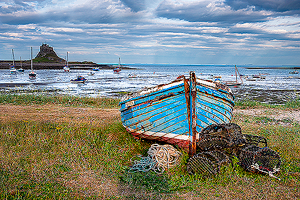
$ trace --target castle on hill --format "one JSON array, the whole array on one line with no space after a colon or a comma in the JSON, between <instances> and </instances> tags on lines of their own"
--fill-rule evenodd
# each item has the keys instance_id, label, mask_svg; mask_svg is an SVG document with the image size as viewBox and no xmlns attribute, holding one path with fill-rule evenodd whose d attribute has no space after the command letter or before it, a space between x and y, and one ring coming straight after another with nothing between
<instances>
[{"instance_id":1,"label":"castle on hill","mask_svg":"<svg viewBox=\"0 0 300 200\"><path fill-rule=\"evenodd\" d=\"M36 61L45 62L53 62L64 63L65 61L65 60L59 57L58 57L53 48L54 47L51 47L47 44L45 43L40 46L40 50L36 57L35 58Z\"/></svg>"}]
</instances>

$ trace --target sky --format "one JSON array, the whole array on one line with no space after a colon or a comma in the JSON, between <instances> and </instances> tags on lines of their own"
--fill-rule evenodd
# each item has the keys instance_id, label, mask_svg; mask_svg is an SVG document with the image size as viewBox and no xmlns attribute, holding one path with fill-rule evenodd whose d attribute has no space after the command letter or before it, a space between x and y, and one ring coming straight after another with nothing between
<instances>
[{"instance_id":1,"label":"sky","mask_svg":"<svg viewBox=\"0 0 300 200\"><path fill-rule=\"evenodd\" d=\"M121 63L170 64L230 64L242 65L246 64L261 65L300 65L300 0L163 0L0 0L0 60L12 60L12 48L16 60L23 59L30 59L30 46L35 57L39 51L39 47L44 43L50 44L60 58L65 58L68 51L70 61L92 61L98 63L117 63L120 56Z\"/></svg>"}]
</instances>

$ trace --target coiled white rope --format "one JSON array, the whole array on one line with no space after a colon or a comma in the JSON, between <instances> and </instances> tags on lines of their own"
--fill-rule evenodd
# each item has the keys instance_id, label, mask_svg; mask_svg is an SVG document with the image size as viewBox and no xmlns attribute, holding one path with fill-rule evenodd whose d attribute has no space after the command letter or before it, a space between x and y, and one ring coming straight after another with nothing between
<instances>
[{"instance_id":1,"label":"coiled white rope","mask_svg":"<svg viewBox=\"0 0 300 200\"><path fill-rule=\"evenodd\" d=\"M138 172L136 171L146 172L152 170L157 173L162 173L167 169L175 166L180 163L180 159L179 159L182 154L172 146L170 145L163 145L153 144L149 149L147 153L148 153L148 157L136 156L140 158L139 162L138 160L134 160L134 165L129 169L129 173Z\"/></svg>"}]
</instances>

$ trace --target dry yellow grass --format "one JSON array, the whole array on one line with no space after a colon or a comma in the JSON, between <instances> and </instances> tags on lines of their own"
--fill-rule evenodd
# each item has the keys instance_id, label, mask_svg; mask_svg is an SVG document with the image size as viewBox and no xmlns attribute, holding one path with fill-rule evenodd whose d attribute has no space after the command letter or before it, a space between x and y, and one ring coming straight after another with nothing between
<instances>
[{"instance_id":1,"label":"dry yellow grass","mask_svg":"<svg viewBox=\"0 0 300 200\"><path fill-rule=\"evenodd\" d=\"M92 123L92 125L102 125L111 121L120 120L120 114L119 109L106 109L100 108L78 107L66 107L59 105L48 104L44 105L36 105L32 106L20 105L4 104L6 105L0 105L1 114L0 112L0 120L4 122L13 121L19 121L23 120L28 121L50 122L65 123L77 123L75 124L84 123Z\"/></svg>"}]
</instances>

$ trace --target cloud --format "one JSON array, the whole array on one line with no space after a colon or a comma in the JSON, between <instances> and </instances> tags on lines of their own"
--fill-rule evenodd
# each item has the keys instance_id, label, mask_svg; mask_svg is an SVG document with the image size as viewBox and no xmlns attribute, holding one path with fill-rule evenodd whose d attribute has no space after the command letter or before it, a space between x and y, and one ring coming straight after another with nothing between
<instances>
[{"instance_id":1,"label":"cloud","mask_svg":"<svg viewBox=\"0 0 300 200\"><path fill-rule=\"evenodd\" d=\"M136 11L142 8L141 4L138 4L133 8L131 4L129 0L126 0L127 4L131 5L130 9L119 1L113 0L102 1L92 0L87 0L85 1L65 1L61 1L54 3L50 6L48 1L41 1L31 5L23 5L23 7L15 2L13 5L14 9L10 8L9 4L0 8L5 8L0 14L0 20L2 23L13 24L19 24L42 23L52 21L56 22L61 21L77 23L116 23L132 21L139 21L143 14L136 13L131 10L132 9Z\"/></svg>"},{"instance_id":2,"label":"cloud","mask_svg":"<svg viewBox=\"0 0 300 200\"><path fill-rule=\"evenodd\" d=\"M156 13L159 17L163 17L171 19L175 19L184 20L192 22L216 22L232 24L239 23L252 22L265 21L271 16L271 12L261 11L254 11L250 8L245 8L237 10L232 10L230 6L226 5L220 1L211 1L191 2L187 3L181 0L180 3L175 3L172 1L163 1L159 6L156 11Z\"/></svg>"},{"instance_id":3,"label":"cloud","mask_svg":"<svg viewBox=\"0 0 300 200\"><path fill-rule=\"evenodd\" d=\"M124 3L123 4L127 6L134 12L142 11L142 10L146 9L146 7L145 0L141 0L135 1L137 0L120 0Z\"/></svg>"},{"instance_id":4,"label":"cloud","mask_svg":"<svg viewBox=\"0 0 300 200\"><path fill-rule=\"evenodd\" d=\"M199 57L203 58L210 57L211 62L225 62L221 58L226 58L235 52L244 55L239 57L242 62L246 55L249 59L259 53L273 50L278 52L289 49L299 53L300 39L300 19L297 14L297 1L284 1L291 3L280 7L282 0L269 6L270 0L259 1L249 0L140 0L106 0L102 1L96 0L1 0L0 5L0 52L1 58L8 58L12 47L17 52L23 52L23 56L28 56L28 50L31 45L38 51L40 45L45 42L54 47L58 54L63 54L67 51L72 52L71 56L79 60L91 60L97 62L116 62L116 55L120 55L125 62L167 62L171 60L175 62L204 62Z\"/></svg>"},{"instance_id":5,"label":"cloud","mask_svg":"<svg viewBox=\"0 0 300 200\"><path fill-rule=\"evenodd\" d=\"M225 0L225 4L226 4L232 7L232 8L236 10L243 9L249 7L254 6L255 10L266 10L278 12L295 11L297 11L292 13L296 14L295 13L299 14L300 6L300 1L298 0Z\"/></svg>"},{"instance_id":6,"label":"cloud","mask_svg":"<svg viewBox=\"0 0 300 200\"><path fill-rule=\"evenodd\" d=\"M0 4L0 14L9 14L18 12L23 11L33 11L37 8L34 7L37 5L43 6L48 3L49 3L50 0L5 0L1 3Z\"/></svg>"}]
</instances>

